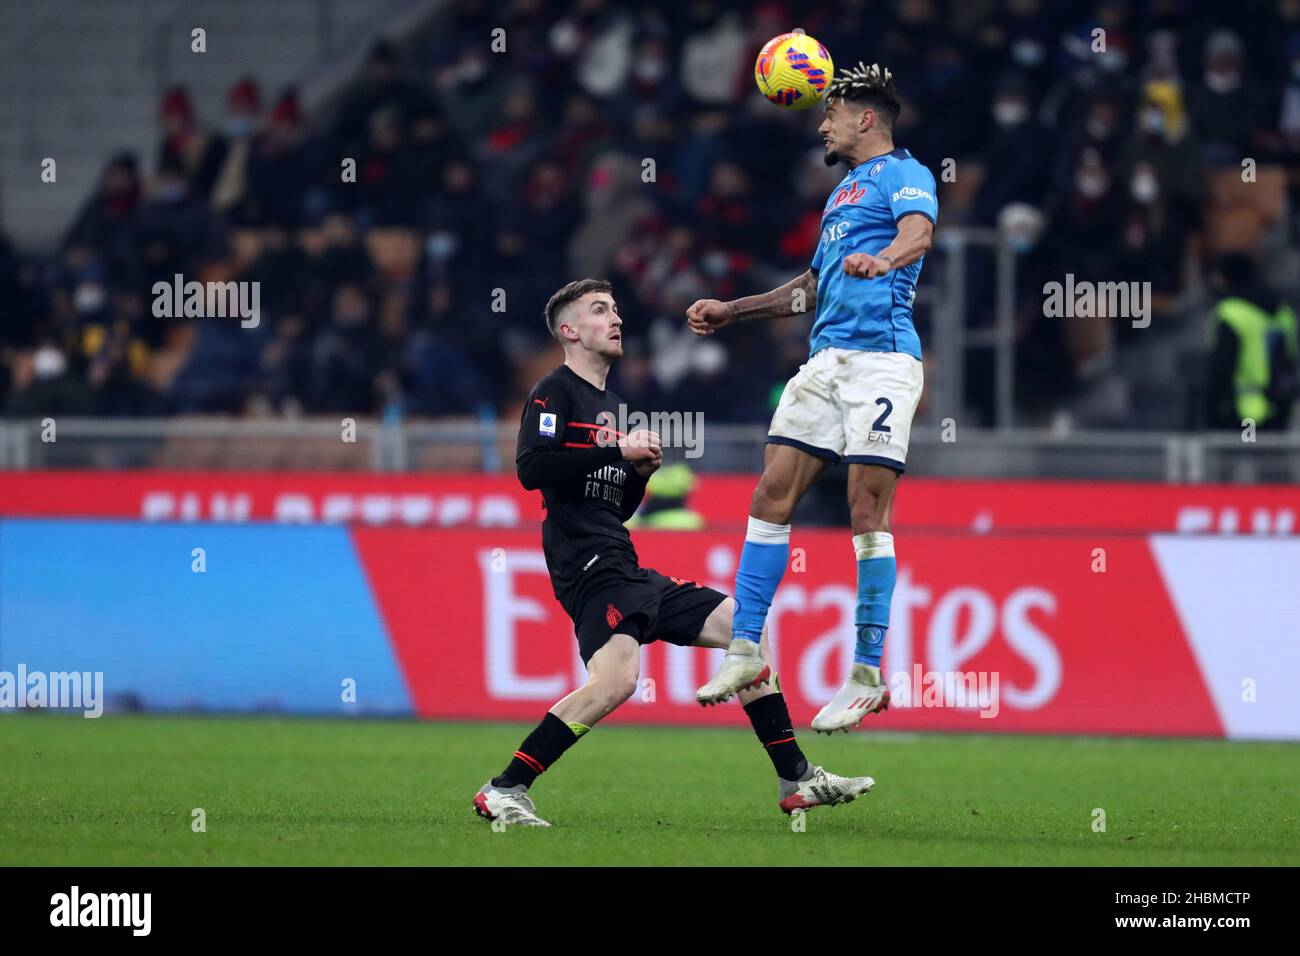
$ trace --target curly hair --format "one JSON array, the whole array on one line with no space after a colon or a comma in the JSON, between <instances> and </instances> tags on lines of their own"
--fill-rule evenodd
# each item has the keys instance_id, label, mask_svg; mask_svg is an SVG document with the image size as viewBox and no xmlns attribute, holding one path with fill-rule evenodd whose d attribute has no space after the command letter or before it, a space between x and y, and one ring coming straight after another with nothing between
<instances>
[{"instance_id":1,"label":"curly hair","mask_svg":"<svg viewBox=\"0 0 1300 956\"><path fill-rule=\"evenodd\" d=\"M890 70L875 63L869 66L859 61L857 67L842 69L840 76L833 79L825 93L827 101L843 100L874 109L886 128L892 129L901 111L901 104Z\"/></svg>"}]
</instances>

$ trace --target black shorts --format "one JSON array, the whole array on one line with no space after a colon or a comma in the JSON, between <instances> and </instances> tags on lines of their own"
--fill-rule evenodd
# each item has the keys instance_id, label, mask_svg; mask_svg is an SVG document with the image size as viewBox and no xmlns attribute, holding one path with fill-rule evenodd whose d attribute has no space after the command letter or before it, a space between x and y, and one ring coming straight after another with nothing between
<instances>
[{"instance_id":1,"label":"black shorts","mask_svg":"<svg viewBox=\"0 0 1300 956\"><path fill-rule=\"evenodd\" d=\"M728 597L721 592L689 580L667 577L654 570L626 565L604 569L598 576L583 580L563 604L573 621L584 665L616 633L629 634L642 645L658 640L680 645L691 645L698 638L708 617Z\"/></svg>"}]
</instances>

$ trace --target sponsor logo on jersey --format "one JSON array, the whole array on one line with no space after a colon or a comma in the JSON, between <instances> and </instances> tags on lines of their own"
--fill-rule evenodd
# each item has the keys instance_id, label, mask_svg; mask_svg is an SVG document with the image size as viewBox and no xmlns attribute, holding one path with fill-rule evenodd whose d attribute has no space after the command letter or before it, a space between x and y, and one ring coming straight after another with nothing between
<instances>
[{"instance_id":1,"label":"sponsor logo on jersey","mask_svg":"<svg viewBox=\"0 0 1300 956\"><path fill-rule=\"evenodd\" d=\"M542 413L539 417L539 434L543 436L552 437L556 435L557 418L555 413Z\"/></svg>"},{"instance_id":2,"label":"sponsor logo on jersey","mask_svg":"<svg viewBox=\"0 0 1300 956\"><path fill-rule=\"evenodd\" d=\"M839 221L828 226L822 231L821 241L825 244L836 241L843 238L847 231L850 223L846 221Z\"/></svg>"},{"instance_id":3,"label":"sponsor logo on jersey","mask_svg":"<svg viewBox=\"0 0 1300 956\"><path fill-rule=\"evenodd\" d=\"M855 204L865 195L866 187L857 183L851 183L850 185L838 191L832 200L830 208L835 208L844 203Z\"/></svg>"},{"instance_id":4,"label":"sponsor logo on jersey","mask_svg":"<svg viewBox=\"0 0 1300 956\"><path fill-rule=\"evenodd\" d=\"M893 202L924 199L934 201L934 198L930 192L911 186L906 186L893 193L891 198Z\"/></svg>"}]
</instances>

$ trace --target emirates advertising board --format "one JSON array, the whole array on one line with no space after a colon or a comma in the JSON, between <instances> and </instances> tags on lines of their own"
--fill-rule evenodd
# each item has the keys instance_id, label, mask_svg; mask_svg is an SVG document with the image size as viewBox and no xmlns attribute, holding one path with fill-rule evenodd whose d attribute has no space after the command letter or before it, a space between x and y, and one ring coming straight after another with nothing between
<instances>
[{"instance_id":1,"label":"emirates advertising board","mask_svg":"<svg viewBox=\"0 0 1300 956\"><path fill-rule=\"evenodd\" d=\"M0 672L102 672L109 709L416 715L425 719L532 719L585 678L569 621L552 595L540 543L541 501L507 477L62 472L0 474ZM894 511L898 574L883 665L894 696L889 712L868 719L879 729L1300 739L1300 488L931 481L908 477ZM848 530L795 528L790 563L769 617L769 638L793 718L803 726L837 688L852 658L856 567ZM690 504L706 518L702 531L633 531L643 565L730 593L752 476L702 476ZM639 689L610 722L746 726L737 705L704 710L693 699L722 652L653 643L643 648ZM205 554L202 574L192 568L196 547Z\"/></svg>"}]
</instances>

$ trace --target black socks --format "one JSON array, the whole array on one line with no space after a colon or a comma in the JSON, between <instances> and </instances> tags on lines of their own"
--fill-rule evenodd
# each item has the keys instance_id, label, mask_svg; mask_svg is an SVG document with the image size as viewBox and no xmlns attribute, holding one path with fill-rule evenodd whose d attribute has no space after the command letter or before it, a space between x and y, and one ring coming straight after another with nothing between
<instances>
[{"instance_id":1,"label":"black socks","mask_svg":"<svg viewBox=\"0 0 1300 956\"><path fill-rule=\"evenodd\" d=\"M762 743L779 776L785 780L798 781L807 772L808 764L798 745L782 693L772 693L759 698L744 707L758 738Z\"/></svg>"},{"instance_id":2,"label":"black socks","mask_svg":"<svg viewBox=\"0 0 1300 956\"><path fill-rule=\"evenodd\" d=\"M549 711L541 722L528 736L514 754L512 760L502 773L491 781L493 786L507 788L519 785L530 786L540 774L550 767L581 735Z\"/></svg>"}]
</instances>

